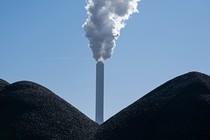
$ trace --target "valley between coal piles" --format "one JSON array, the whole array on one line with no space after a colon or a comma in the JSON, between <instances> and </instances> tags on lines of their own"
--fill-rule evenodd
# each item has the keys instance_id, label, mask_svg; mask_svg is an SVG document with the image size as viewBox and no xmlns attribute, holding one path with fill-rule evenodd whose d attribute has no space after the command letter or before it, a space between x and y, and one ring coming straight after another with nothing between
<instances>
[{"instance_id":1,"label":"valley between coal piles","mask_svg":"<svg viewBox=\"0 0 210 140\"><path fill-rule=\"evenodd\" d=\"M25 81L18 82L11 84L0 78L0 140L210 140L210 76L197 72L191 72L177 77L165 83L144 96L135 102L112 117L101 125L99 125L90 119L70 104L46 88L36 83Z\"/></svg>"}]
</instances>

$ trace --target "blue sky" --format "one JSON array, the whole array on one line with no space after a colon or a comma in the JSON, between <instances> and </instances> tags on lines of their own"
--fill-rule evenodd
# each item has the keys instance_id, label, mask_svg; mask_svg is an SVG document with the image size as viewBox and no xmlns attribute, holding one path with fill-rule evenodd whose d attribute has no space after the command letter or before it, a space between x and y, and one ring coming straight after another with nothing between
<instances>
[{"instance_id":1,"label":"blue sky","mask_svg":"<svg viewBox=\"0 0 210 140\"><path fill-rule=\"evenodd\" d=\"M87 4L85 0L77 0L73 1L67 0L36 0L32 1L24 0L0 0L0 78L4 79L11 83L22 80L32 81L40 84L48 88L77 108L92 119L94 119L95 107L95 61L92 57L92 53L88 45L88 40L84 36L82 25L85 21L87 17L86 11L83 7ZM210 67L209 63L210 57L210 0L202 0L198 1L194 0L142 0L139 4L139 14L134 14L127 23L126 28L123 29L119 38L112 58L105 61L105 119L109 118L147 93L167 81L181 74L192 71L199 71L210 75Z\"/></svg>"}]
</instances>

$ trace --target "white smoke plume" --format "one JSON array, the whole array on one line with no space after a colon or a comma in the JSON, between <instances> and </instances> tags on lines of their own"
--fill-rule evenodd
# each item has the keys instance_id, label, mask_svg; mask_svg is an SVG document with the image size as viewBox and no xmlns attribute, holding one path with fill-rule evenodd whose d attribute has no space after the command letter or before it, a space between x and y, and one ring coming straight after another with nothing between
<instances>
[{"instance_id":1,"label":"white smoke plume","mask_svg":"<svg viewBox=\"0 0 210 140\"><path fill-rule=\"evenodd\" d=\"M94 57L96 61L103 61L111 57L112 54L115 46L115 42L119 36L120 34L120 30L125 27L125 21L129 19L130 15L138 11L137 7L140 0L88 0L86 8L88 16L87 20L86 21L83 26L84 30L87 33L85 34L89 41L89 45L92 50L93 54L93 58Z\"/></svg>"}]
</instances>

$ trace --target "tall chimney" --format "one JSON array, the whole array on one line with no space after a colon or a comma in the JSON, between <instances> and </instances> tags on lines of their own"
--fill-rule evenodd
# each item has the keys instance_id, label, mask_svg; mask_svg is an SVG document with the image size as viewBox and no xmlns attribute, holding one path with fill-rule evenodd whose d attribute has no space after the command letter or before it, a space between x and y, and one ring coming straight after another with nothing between
<instances>
[{"instance_id":1,"label":"tall chimney","mask_svg":"<svg viewBox=\"0 0 210 140\"><path fill-rule=\"evenodd\" d=\"M95 116L96 118L95 119L98 124L102 124L104 119L104 63L102 61L98 61L100 62L97 62L96 67L96 116Z\"/></svg>"}]
</instances>

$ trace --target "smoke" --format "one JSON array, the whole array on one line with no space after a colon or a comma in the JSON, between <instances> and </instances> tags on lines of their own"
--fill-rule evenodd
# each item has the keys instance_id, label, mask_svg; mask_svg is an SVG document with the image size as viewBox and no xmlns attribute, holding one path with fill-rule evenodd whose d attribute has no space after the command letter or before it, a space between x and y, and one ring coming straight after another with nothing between
<instances>
[{"instance_id":1,"label":"smoke","mask_svg":"<svg viewBox=\"0 0 210 140\"><path fill-rule=\"evenodd\" d=\"M90 48L92 49L93 55L96 61L103 61L107 59L108 58L110 58L116 45L115 46L115 41L116 41L120 34L120 30L125 27L125 21L129 19L130 15L138 11L137 7L140 0L88 0L86 8L88 16L87 20L86 21L83 25L84 30L86 33L85 35L88 39Z\"/></svg>"}]
</instances>

